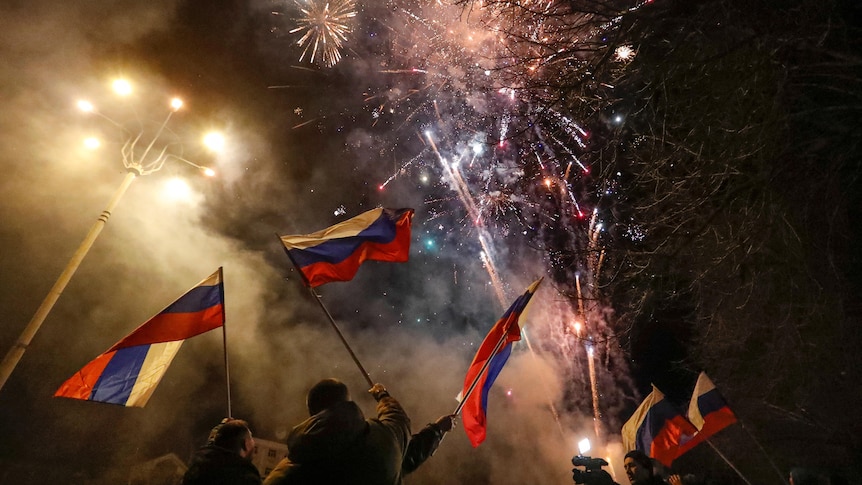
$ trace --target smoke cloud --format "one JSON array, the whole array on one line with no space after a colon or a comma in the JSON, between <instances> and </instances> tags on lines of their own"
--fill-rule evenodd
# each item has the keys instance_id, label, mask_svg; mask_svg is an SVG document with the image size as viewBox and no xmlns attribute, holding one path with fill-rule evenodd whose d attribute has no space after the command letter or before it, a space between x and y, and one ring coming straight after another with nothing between
<instances>
[{"instance_id":1,"label":"smoke cloud","mask_svg":"<svg viewBox=\"0 0 862 485\"><path fill-rule=\"evenodd\" d=\"M49 483L56 472L103 483L123 483L131 466L172 451L185 461L227 409L221 332L211 332L186 342L146 408L130 409L50 397L66 378L220 266L224 266L232 414L250 420L257 436L280 441L305 415L305 391L320 378L337 377L347 382L357 403L371 416L374 403L358 370L285 258L275 235L313 231L378 205L417 207L411 261L401 265L367 264L354 281L321 287L323 299L373 379L386 385L410 413L415 430L454 409L467 367L486 332L504 309L492 289L475 232L456 214L464 210L444 183L435 188L440 199L421 194L428 187L416 176L377 190L397 165L429 150L418 133L391 140L356 119L363 112L360 82L380 75L376 65L352 60L359 71L310 72L294 67L286 36L270 35L268 4L122 1L104 5L37 1L0 6L0 99L0 155L5 177L0 178L0 282L0 343L10 348L124 177L119 137L108 138L98 151L85 150L80 141L92 133L112 132L105 120L78 112L75 101L90 98L105 115L159 122L168 114L167 98L181 94L188 107L171 117L169 136L182 141L182 158L217 169L218 179L204 179L189 165L172 159L161 171L135 179L1 392L0 477L25 483ZM448 435L433 458L408 479L408 483L571 483L570 460L581 437L593 435L584 347L571 341L571 311L549 283L536 296L527 332L532 346L519 344L491 392L487 442L473 450L460 427ZM544 271L540 255L501 238L494 254L508 297L513 298ZM621 378L606 369L625 369L613 344L600 346L597 364L610 437L618 431L617 413L632 400L616 390ZM229 144L226 152L210 156L197 147L200 134L208 128L222 128ZM110 79L121 74L134 80L134 98L122 103L109 95ZM219 41L220 9L242 14ZM189 187L184 196L166 192L166 185L179 176ZM482 95L470 93L468 105L486 110ZM398 144L399 156L379 152L381 143ZM455 65L439 75L461 78Z\"/></svg>"}]
</instances>

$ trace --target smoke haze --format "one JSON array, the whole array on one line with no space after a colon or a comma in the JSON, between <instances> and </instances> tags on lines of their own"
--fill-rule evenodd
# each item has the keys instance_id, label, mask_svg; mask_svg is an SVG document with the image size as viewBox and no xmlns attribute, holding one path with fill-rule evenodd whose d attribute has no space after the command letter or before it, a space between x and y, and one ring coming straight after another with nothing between
<instances>
[{"instance_id":1,"label":"smoke haze","mask_svg":"<svg viewBox=\"0 0 862 485\"><path fill-rule=\"evenodd\" d=\"M373 400L365 394L366 384L325 319L289 267L275 235L314 231L379 205L417 208L410 262L400 265L368 263L354 281L323 286L319 291L370 375L400 400L412 418L415 430L454 409L465 371L484 334L503 311L481 261L476 236L457 215L439 215L415 182L394 183L382 193L376 187L398 165L390 158L371 156L381 140L351 110L362 103L361 90L351 85L379 74L371 60L348 58L343 69L331 74L299 70L285 39L268 32L270 4L248 5L243 2L118 2L91 4L33 1L0 5L0 101L0 155L5 177L0 178L0 271L1 344L9 350L125 175L116 140L106 142L98 151L85 151L80 140L105 124L75 109L76 100L87 97L112 114L129 112L106 95L111 78L123 74L141 89L129 103L145 104L149 112L136 115L161 121L168 113L167 98L179 94L187 106L169 124L183 141L183 157L216 168L220 178L207 180L186 164L169 162L161 172L136 178L0 394L2 483L49 483L57 472L100 483L123 483L131 466L172 451L185 461L226 411L222 337L217 331L187 341L145 409L133 409L50 397L63 380L216 269L224 266L232 414L250 420L257 436L281 441L292 426L305 418L304 393L318 379L333 376L346 381L366 414L373 414ZM460 427L447 436L437 453L407 483L571 483L570 461L580 439L594 433L583 348L557 346L573 313L549 283L535 297L528 330L533 350L519 344L489 396L488 440L473 450ZM541 255L506 238L497 240L496 262L510 300L543 273ZM600 374L610 440L618 435L617 413L635 400L614 390L622 377ZM224 130L229 149L214 157L197 148L198 133L211 127ZM624 362L611 345L597 362L599 368L624 368ZM167 196L165 185L176 177L185 178L190 190L184 197ZM426 149L415 134L400 144L406 160ZM459 213L457 197L449 192L440 203ZM435 250L425 240L443 232ZM272 90L277 84L301 87Z\"/></svg>"}]
</instances>

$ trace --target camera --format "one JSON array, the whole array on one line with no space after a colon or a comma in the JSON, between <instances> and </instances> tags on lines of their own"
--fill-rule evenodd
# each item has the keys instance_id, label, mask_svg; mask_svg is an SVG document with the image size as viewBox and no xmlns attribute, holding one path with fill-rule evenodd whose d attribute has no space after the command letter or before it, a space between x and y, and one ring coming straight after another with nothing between
<instances>
[{"instance_id":1,"label":"camera","mask_svg":"<svg viewBox=\"0 0 862 485\"><path fill-rule=\"evenodd\" d=\"M594 458L586 456L578 455L573 457L571 461L574 466L583 466L588 471L599 470L601 467L609 465L607 461L601 458Z\"/></svg>"},{"instance_id":2,"label":"camera","mask_svg":"<svg viewBox=\"0 0 862 485\"><path fill-rule=\"evenodd\" d=\"M576 467L584 467L584 470L573 468L573 480L575 484L596 485L616 485L611 476L601 468L608 465L607 461L601 458L594 458L586 456L577 455L572 458L572 464Z\"/></svg>"}]
</instances>

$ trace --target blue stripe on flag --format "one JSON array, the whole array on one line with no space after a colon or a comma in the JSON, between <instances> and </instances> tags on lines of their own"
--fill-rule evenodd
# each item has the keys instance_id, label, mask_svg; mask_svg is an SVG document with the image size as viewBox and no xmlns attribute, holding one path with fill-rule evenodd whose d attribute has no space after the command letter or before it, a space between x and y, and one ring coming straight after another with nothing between
<instances>
[{"instance_id":1,"label":"blue stripe on flag","mask_svg":"<svg viewBox=\"0 0 862 485\"><path fill-rule=\"evenodd\" d=\"M315 246L302 249L290 249L289 253L296 265L301 268L314 263L325 262L335 264L344 260L354 253L358 247L364 243L369 242L380 244L385 244L394 240L397 230L395 223L384 210L378 219L354 236L328 240Z\"/></svg>"},{"instance_id":2,"label":"blue stripe on flag","mask_svg":"<svg viewBox=\"0 0 862 485\"><path fill-rule=\"evenodd\" d=\"M151 345L140 345L142 346L129 347L117 350L111 360L105 368L97 382L90 396L90 400L125 405L131 393Z\"/></svg>"},{"instance_id":3,"label":"blue stripe on flag","mask_svg":"<svg viewBox=\"0 0 862 485\"><path fill-rule=\"evenodd\" d=\"M486 375L481 392L481 405L483 410L487 413L487 404L489 392L499 374L506 363L511 353L512 345L509 343L499 350L491 359L488 366ZM512 325L517 325L517 322L513 322Z\"/></svg>"},{"instance_id":4,"label":"blue stripe on flag","mask_svg":"<svg viewBox=\"0 0 862 485\"><path fill-rule=\"evenodd\" d=\"M199 286L194 288L163 310L161 313L193 313L213 307L221 303L221 283L213 286Z\"/></svg>"},{"instance_id":5,"label":"blue stripe on flag","mask_svg":"<svg viewBox=\"0 0 862 485\"><path fill-rule=\"evenodd\" d=\"M703 417L728 405L717 389L714 388L697 397L697 402L698 408L702 416Z\"/></svg>"}]
</instances>

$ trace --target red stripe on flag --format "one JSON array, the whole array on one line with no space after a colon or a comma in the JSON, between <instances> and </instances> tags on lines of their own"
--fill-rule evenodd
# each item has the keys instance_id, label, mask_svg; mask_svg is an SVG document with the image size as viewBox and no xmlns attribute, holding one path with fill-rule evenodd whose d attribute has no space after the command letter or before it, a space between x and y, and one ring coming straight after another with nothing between
<instances>
[{"instance_id":1,"label":"red stripe on flag","mask_svg":"<svg viewBox=\"0 0 862 485\"><path fill-rule=\"evenodd\" d=\"M368 241L362 244L348 257L337 264L333 264L325 262L315 263L301 268L301 269L310 287L316 287L329 282L338 281L348 281L353 278L364 261L371 260L386 262L408 262L411 237L411 214L406 214L397 223L396 235L393 240L385 244L381 244Z\"/></svg>"},{"instance_id":2,"label":"red stripe on flag","mask_svg":"<svg viewBox=\"0 0 862 485\"><path fill-rule=\"evenodd\" d=\"M188 313L163 313L157 315L108 350L117 350L123 348L172 341L183 340L222 326L224 319L223 305L220 304L198 312Z\"/></svg>"},{"instance_id":3,"label":"red stripe on flag","mask_svg":"<svg viewBox=\"0 0 862 485\"><path fill-rule=\"evenodd\" d=\"M54 397L64 397L83 400L88 400L97 382L104 370L115 354L115 351L110 351L100 355L77 372L73 376L63 383L59 389L55 392Z\"/></svg>"}]
</instances>

